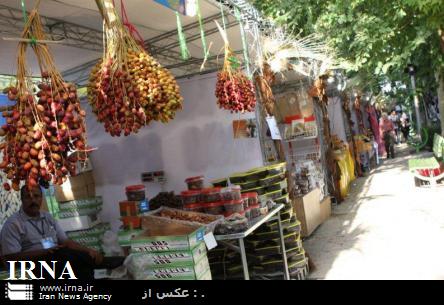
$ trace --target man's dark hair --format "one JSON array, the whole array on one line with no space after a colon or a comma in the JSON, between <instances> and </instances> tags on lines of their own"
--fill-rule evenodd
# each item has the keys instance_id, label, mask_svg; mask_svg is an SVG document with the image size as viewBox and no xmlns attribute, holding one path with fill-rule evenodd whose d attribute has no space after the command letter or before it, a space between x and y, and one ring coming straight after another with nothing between
<instances>
[{"instance_id":1,"label":"man's dark hair","mask_svg":"<svg viewBox=\"0 0 444 305\"><path fill-rule=\"evenodd\" d=\"M20 189L20 194L22 199L26 194L29 194L29 188L26 184ZM38 186L34 187L37 189L39 189L39 190L42 194L42 191L40 187Z\"/></svg>"}]
</instances>

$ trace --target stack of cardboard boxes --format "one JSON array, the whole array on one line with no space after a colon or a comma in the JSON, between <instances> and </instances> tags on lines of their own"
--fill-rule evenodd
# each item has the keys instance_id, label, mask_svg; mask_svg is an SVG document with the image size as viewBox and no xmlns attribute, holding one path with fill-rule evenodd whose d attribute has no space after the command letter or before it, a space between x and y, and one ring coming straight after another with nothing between
<instances>
[{"instance_id":1,"label":"stack of cardboard boxes","mask_svg":"<svg viewBox=\"0 0 444 305\"><path fill-rule=\"evenodd\" d=\"M59 186L51 186L45 193L45 200L49 211L58 221L63 230L66 232L69 238L85 246L101 251L101 246L103 234L110 229L110 225L106 223L102 223L98 215L102 208L103 202L102 197L96 197L95 184L93 172L89 162L87 167L81 167L82 171L78 172L76 176L69 177L63 185Z\"/></svg>"}]
</instances>

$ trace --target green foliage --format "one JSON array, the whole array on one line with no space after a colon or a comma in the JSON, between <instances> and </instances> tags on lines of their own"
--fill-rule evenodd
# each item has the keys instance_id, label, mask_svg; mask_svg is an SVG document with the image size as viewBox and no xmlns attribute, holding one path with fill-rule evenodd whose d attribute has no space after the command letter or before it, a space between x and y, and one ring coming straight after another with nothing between
<instances>
[{"instance_id":1,"label":"green foliage","mask_svg":"<svg viewBox=\"0 0 444 305\"><path fill-rule=\"evenodd\" d=\"M292 33L302 36L318 33L336 52L339 62L348 63L344 66L350 77L357 77L367 82L367 89L377 94L384 83L398 81L408 84L408 75L404 73L404 68L411 63L418 67L418 86L423 90L436 90L435 71L441 71L444 64L443 52L441 48L438 30L443 29L444 17L444 0L338 0L334 1L300 0L254 0L253 3L261 10Z\"/></svg>"}]
</instances>

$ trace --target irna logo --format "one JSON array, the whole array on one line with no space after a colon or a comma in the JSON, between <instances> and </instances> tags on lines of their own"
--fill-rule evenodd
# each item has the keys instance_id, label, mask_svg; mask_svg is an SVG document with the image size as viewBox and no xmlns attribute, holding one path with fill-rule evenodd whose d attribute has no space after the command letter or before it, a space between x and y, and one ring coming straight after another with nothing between
<instances>
[{"instance_id":1,"label":"irna logo","mask_svg":"<svg viewBox=\"0 0 444 305\"><path fill-rule=\"evenodd\" d=\"M51 265L44 261L38 261L37 265L31 261L8 261L9 267L9 276L8 280L35 280L56 279L64 280L65 279L73 280L77 279L69 261L62 266L56 261L51 261ZM56 273L56 272L60 267L62 271L57 279ZM34 272L37 272L39 269L39 273L40 277L37 277ZM17 274L21 275L17 279Z\"/></svg>"}]
</instances>

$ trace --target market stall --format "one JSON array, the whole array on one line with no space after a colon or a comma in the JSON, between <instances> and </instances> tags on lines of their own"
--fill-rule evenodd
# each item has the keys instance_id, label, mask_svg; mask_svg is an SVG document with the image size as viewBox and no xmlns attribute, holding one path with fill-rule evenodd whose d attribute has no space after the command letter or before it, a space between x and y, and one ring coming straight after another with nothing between
<instances>
[{"instance_id":1,"label":"market stall","mask_svg":"<svg viewBox=\"0 0 444 305\"><path fill-rule=\"evenodd\" d=\"M329 145L324 142L322 117L308 93L311 83L297 89L282 83L281 97L277 96L275 116L279 141L263 132L272 127L263 115L273 102L255 91L255 86L266 81L255 59L262 59L260 44L269 39L260 32L276 33L273 26L262 19L258 13L242 1L200 1L193 12L170 5L166 7L155 1L121 1L99 0L73 3L29 1L28 6L36 5L36 9L24 14L9 0L0 9L7 12L16 23L25 23L25 31L1 45L2 51L20 60L1 60L1 71L18 71L3 92L14 105L3 113L6 123L1 128L4 138L2 183L9 199L15 198L14 204L4 207L5 215L10 215L19 208L17 192L22 185L42 186L48 211L56 218L72 240L110 256L125 256L126 273L118 277L141 280L186 279L206 280L218 277L269 278L304 279L308 272L308 260L302 245L301 235L308 236L313 226L306 208L301 210L302 224L298 219L298 201L303 206L311 192L320 191L313 201L319 208L314 228L327 218L330 204L327 186L329 180L322 155ZM293 84L309 80L308 76L298 76ZM293 95L296 103L286 104L286 95ZM241 140L239 126L249 126ZM18 56L13 49L18 42L21 48ZM77 90L76 85L86 85L87 89ZM35 94L31 93L34 85L39 87ZM82 26L78 14L85 19Z\"/></svg>"}]
</instances>

